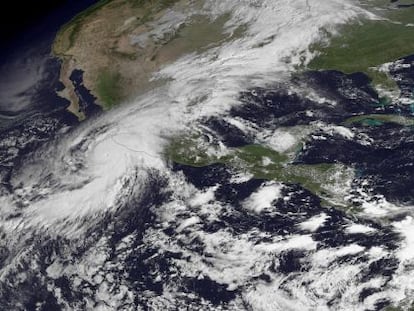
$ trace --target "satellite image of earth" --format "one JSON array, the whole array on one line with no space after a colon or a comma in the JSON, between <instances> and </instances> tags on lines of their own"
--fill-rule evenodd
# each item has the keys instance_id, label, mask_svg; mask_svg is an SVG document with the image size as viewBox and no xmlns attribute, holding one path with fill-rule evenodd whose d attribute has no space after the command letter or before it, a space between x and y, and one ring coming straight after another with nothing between
<instances>
[{"instance_id":1,"label":"satellite image of earth","mask_svg":"<svg viewBox=\"0 0 414 311\"><path fill-rule=\"evenodd\" d=\"M414 0L82 0L76 1L32 1L33 9L25 7L31 19L19 18L23 4L16 2L14 9L4 10L1 29L0 72L0 311L109 310L245 310L249 311L364 310L414 310Z\"/></svg>"}]
</instances>

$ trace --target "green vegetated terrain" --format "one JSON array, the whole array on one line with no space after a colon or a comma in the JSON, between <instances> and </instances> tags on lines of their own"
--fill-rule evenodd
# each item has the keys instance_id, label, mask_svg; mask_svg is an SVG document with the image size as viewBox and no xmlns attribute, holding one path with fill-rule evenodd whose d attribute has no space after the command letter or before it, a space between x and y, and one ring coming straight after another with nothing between
<instances>
[{"instance_id":1,"label":"green vegetated terrain","mask_svg":"<svg viewBox=\"0 0 414 311\"><path fill-rule=\"evenodd\" d=\"M200 0L188 2L184 0L103 0L78 15L60 29L55 38L52 50L55 56L59 57L62 61L60 79L67 91L63 94L71 103L69 110L81 119L85 118L78 104L78 99L69 78L74 69L81 69L84 73L84 85L97 98L97 102L105 109L109 109L120 103L136 96L158 85L159 81L152 80L153 73L182 56L189 53L200 53L206 49L241 36L245 28L241 26L230 33L226 31L225 23L231 18L230 14L225 14L212 18L201 13L192 15L184 22L170 29L162 29L162 33L152 34L160 26L161 20L168 8L175 6L176 12L192 12L190 8L196 8L203 4Z\"/></svg>"},{"instance_id":2,"label":"green vegetated terrain","mask_svg":"<svg viewBox=\"0 0 414 311\"><path fill-rule=\"evenodd\" d=\"M387 307L383 310L386 311L414 311L414 306L412 306L406 307L408 306L403 307L389 306L391 307Z\"/></svg>"},{"instance_id":3,"label":"green vegetated terrain","mask_svg":"<svg viewBox=\"0 0 414 311\"><path fill-rule=\"evenodd\" d=\"M349 206L344 197L345 193L340 192L349 186L347 183L354 178L354 169L338 163L302 164L293 162L297 153L301 147L301 142L284 153L280 153L266 146L256 144L235 148L230 148L222 152L208 143L200 142L200 137L196 135L190 137L179 137L173 140L167 149L165 154L168 159L174 162L195 167L202 167L217 163L222 163L238 172L249 174L256 178L279 181L285 183L298 183L320 197L324 205L355 211L354 207ZM351 126L356 123L365 126L381 126L388 122L406 126L414 127L414 118L398 115L391 115L371 114L369 115L360 115L350 118L343 122L343 126Z\"/></svg>"},{"instance_id":4,"label":"green vegetated terrain","mask_svg":"<svg viewBox=\"0 0 414 311\"><path fill-rule=\"evenodd\" d=\"M378 15L383 20L373 20L363 19L359 20L354 23L345 25L339 30L338 34L329 38L326 43L320 43L313 46L313 50L318 52L319 56L312 60L309 65L309 69L332 69L342 71L346 73L361 72L367 73L373 81L374 86L391 91L396 89L396 85L394 81L389 78L386 73L378 71L376 68L385 63L391 62L408 55L413 54L414 50L414 7L397 8L396 5L391 5L389 1L381 0L375 1L362 1L366 8ZM404 0L397 3L404 4Z\"/></svg>"},{"instance_id":5,"label":"green vegetated terrain","mask_svg":"<svg viewBox=\"0 0 414 311\"><path fill-rule=\"evenodd\" d=\"M120 63L134 64L138 57L137 51L129 46L126 50L120 50L117 43L122 36L126 36L136 28L153 19L156 14L166 8L172 5L179 0L101 0L77 15L62 27L57 34L52 49L54 54L62 59L64 63L62 68L66 68L70 64L74 64L86 72L87 78L85 84L98 98L99 103L107 110L124 99L130 90L125 90L129 83L121 83L122 77L121 72L125 72L129 68L133 68L133 65L117 68ZM65 76L69 74L73 68L62 69L62 82L68 87ZM129 18L132 27L121 28ZM73 98L67 98L75 103ZM98 25L91 28L94 23ZM137 80L142 77L137 76Z\"/></svg>"},{"instance_id":6,"label":"green vegetated terrain","mask_svg":"<svg viewBox=\"0 0 414 311\"><path fill-rule=\"evenodd\" d=\"M382 18L377 20L361 19L352 24L344 25L335 36L328 34L328 40L317 44L311 48L320 54L309 64L308 68L314 70L325 69L338 70L346 73L365 72L373 81L374 87L393 92L398 90L396 83L383 71L378 70L381 65L414 53L414 7L398 8L387 0L367 0L362 2L366 8ZM288 183L298 183L321 197L325 204L349 208L337 189L344 189L346 181L353 178L353 169L337 164L319 164L315 165L293 164L291 155L279 153L265 146L253 145L232 149L223 156L213 156L209 154L208 149L197 143L197 138L182 138L173 142L167 150L166 157L175 162L197 167L218 163L223 163L236 170L251 174L256 178L261 178ZM380 126L386 123L395 123L405 126L414 126L414 119L396 115L365 115L351 118L344 122L344 126L357 123L367 126ZM386 105L390 102L389 98L383 97L379 105ZM405 4L405 0L398 3Z\"/></svg>"},{"instance_id":7,"label":"green vegetated terrain","mask_svg":"<svg viewBox=\"0 0 414 311\"><path fill-rule=\"evenodd\" d=\"M225 155L219 156L210 154L206 147L197 143L197 138L188 138L184 139L180 138L172 142L166 152L166 156L172 161L182 164L197 167L201 167L217 163L221 163L226 165L237 172L242 172L260 179L274 180L286 183L296 183L301 185L321 197L325 205L334 205L343 208L348 208L346 203L336 189L344 189L347 183L353 176L353 169L340 164L317 164L313 165L301 164L291 164L295 153L280 153L268 147L261 145L249 145L237 148L231 148Z\"/></svg>"},{"instance_id":8,"label":"green vegetated terrain","mask_svg":"<svg viewBox=\"0 0 414 311\"><path fill-rule=\"evenodd\" d=\"M60 30L54 45L54 50L56 55L65 55L69 52L71 59L75 59L90 73L96 72L95 79L90 88L95 91L105 108L109 109L121 100L123 95L121 91L128 83L128 68L140 68L132 65L142 60L141 67L147 63L141 55L146 55L153 61L165 64L188 51L199 51L206 47L227 39L223 32L223 26L230 16L223 16L212 22L203 16L195 16L191 23L184 25L161 45L146 54L137 54L134 49L124 49L112 44L112 33L113 25L121 25L131 17L135 15L135 20L124 33L116 34L116 38L129 33L133 29L153 19L156 12L174 4L178 0L101 0L89 9L79 14ZM329 40L314 45L312 49L320 54L309 64L308 69L332 69L342 71L346 73L365 72L372 78L375 86L389 90L396 90L395 82L384 72L378 71L378 66L413 53L414 49L414 8L397 8L387 0L363 0L363 6L381 17L381 20L360 19L354 23L343 26L335 36L330 35ZM289 183L298 183L319 196L326 202L347 206L335 189L344 188L345 182L353 176L353 169L337 164L322 164L314 165L292 164L292 153L281 153L261 145L252 145L231 149L220 156L210 153L212 146L199 145L198 136L174 139L166 151L166 157L172 161L192 166L200 167L216 163L222 163L238 171L251 174L255 177ZM391 122L409 126L413 124L413 119L389 115L368 115L348 119L345 124L361 123L366 126L379 126L387 122ZM110 18L111 26L97 34L96 40L102 45L99 50L87 44L88 32L82 33L86 25L92 25L96 15L97 20ZM124 77L114 68L101 66L108 60L121 66ZM97 57L81 59L85 46ZM130 72L129 80L136 81L138 73ZM137 85L131 84L129 88L134 89ZM103 8L107 10L103 13L99 10ZM382 103L386 104L387 100L383 99Z\"/></svg>"},{"instance_id":9,"label":"green vegetated terrain","mask_svg":"<svg viewBox=\"0 0 414 311\"><path fill-rule=\"evenodd\" d=\"M103 103L105 109L109 109L116 105L122 98L120 93L121 87L120 85L121 81L121 75L117 72L112 72L107 69L101 71L98 76L97 87L97 91Z\"/></svg>"},{"instance_id":10,"label":"green vegetated terrain","mask_svg":"<svg viewBox=\"0 0 414 311\"><path fill-rule=\"evenodd\" d=\"M353 117L349 119L344 122L345 125L350 125L355 123L359 123L365 126L380 126L384 124L385 123L394 123L399 124L405 126L414 126L414 118L397 115L378 115L372 114L374 115L362 115Z\"/></svg>"}]
</instances>

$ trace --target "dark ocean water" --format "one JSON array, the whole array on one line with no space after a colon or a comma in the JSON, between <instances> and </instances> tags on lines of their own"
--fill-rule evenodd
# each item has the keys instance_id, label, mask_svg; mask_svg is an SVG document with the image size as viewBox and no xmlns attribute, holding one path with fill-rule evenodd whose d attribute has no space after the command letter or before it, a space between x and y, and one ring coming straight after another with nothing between
<instances>
[{"instance_id":1,"label":"dark ocean water","mask_svg":"<svg viewBox=\"0 0 414 311\"><path fill-rule=\"evenodd\" d=\"M2 21L2 31L8 28L7 34L1 44L0 55L0 128L10 128L20 121L39 113L43 114L54 113L62 110L62 118L72 118L63 112L69 102L56 95L56 90L62 89L63 85L59 81L59 75L60 65L59 61L51 56L51 47L54 38L59 28L80 12L97 2L96 0L86 0L82 1L66 1L56 2L40 1L26 7L24 3L20 3L21 7L25 7L25 10L19 10L17 4L10 6L10 19Z\"/></svg>"},{"instance_id":2,"label":"dark ocean water","mask_svg":"<svg viewBox=\"0 0 414 311\"><path fill-rule=\"evenodd\" d=\"M66 23L76 15L95 3L99 0L78 0L74 1L64 0L55 0L53 1L43 0L41 1L16 1L12 3L8 3L6 8L1 12L0 28L0 34L4 35L0 44L0 63L5 63L8 59L3 58L6 55L15 53L17 49L24 47L36 47L43 40L53 40L53 36L62 25Z\"/></svg>"},{"instance_id":3,"label":"dark ocean water","mask_svg":"<svg viewBox=\"0 0 414 311\"><path fill-rule=\"evenodd\" d=\"M13 4L10 9L10 18L1 20L2 32L7 32L1 43L0 54L0 183L7 189L9 176L14 167L18 166L21 159L52 139L65 127L77 125L78 119L66 110L69 101L57 95L56 91L63 89L63 84L59 81L60 61L51 55L51 46L55 36L60 27L69 21L77 14L98 1L95 0L86 0L82 1L40 1L27 6L21 2ZM93 96L85 96L88 92L79 81L79 85L75 85L78 92L80 88L84 100L93 102ZM92 105L88 112L95 111L97 106ZM26 9L20 14L19 6Z\"/></svg>"},{"instance_id":4,"label":"dark ocean water","mask_svg":"<svg viewBox=\"0 0 414 311\"><path fill-rule=\"evenodd\" d=\"M226 310L246 296L253 287L270 286L284 279L277 288L293 301L301 289L321 295L330 310L347 310L340 303L352 289L353 304L373 299L371 310L380 310L392 304L391 298L372 296L394 286L393 276L399 277L400 260L397 253L402 238L393 226L356 215L322 204L321 198L298 183L285 183L269 209L256 214L251 198L263 188L269 186L269 181L252 177L243 181L234 178L237 172L227 164L217 163L201 167L193 167L171 162L171 175L151 170L144 184L139 174L124 183L123 202L113 213L85 218L81 237L72 239L52 230L16 233L15 241L4 238L0 246L0 267L4 273L0 285L0 310L77 310L111 308L107 301L115 304L119 300L124 310ZM301 164L341 163L357 170L352 187L356 191L365 181L373 195L382 195L393 204L414 204L414 128L388 122L368 125L361 122L345 123L350 117L374 114L412 116L411 106L395 102L383 107L377 92L370 87L368 77L360 73L348 75L335 71L305 72L289 82L315 91L330 100L322 102L287 91L284 86L253 88L240 93L239 102L224 115L216 115L202 121L206 136L230 148L249 145L255 142L254 132L243 130L227 121L233 119L259 130L275 132L279 128L287 129L319 122L332 126L341 126L356 134L351 138L318 127L308 134L292 165ZM8 182L14 168L24 168L31 152L54 137L65 125L76 125L77 119L65 111L66 102L55 95L54 90L61 87L58 81L59 62L49 56L54 33L70 16L63 6L53 10L46 20L13 41L1 60L0 108L4 117L0 134L0 186L18 198L20 187ZM408 66L394 66L390 74L397 79L404 97L411 97L413 88L414 60L408 57L400 61ZM95 100L82 83L83 72L75 69L70 78L83 105ZM89 141L98 137L106 128L92 128L91 134L70 150L82 160ZM299 247L286 247L287 242L303 236L317 245L312 251ZM231 266L249 267L255 261L248 269L235 270L237 286L229 286L229 281L214 271L233 271ZM326 273L348 282L329 285L325 288L335 295L318 291ZM324 214L326 219L314 230L304 229L300 224ZM335 255L322 272L313 254ZM214 200L196 205L193 194L202 195L212 191ZM171 290L169 308L155 304L165 295L165 289ZM347 230L352 223L374 229L375 233ZM184 227L180 226L196 215L199 223ZM349 266L359 270L355 278L348 277ZM282 251L262 250L278 243ZM370 256L370 250L384 250L384 255ZM358 253L337 252L360 246ZM242 300L245 310L256 310ZM370 137L370 143L366 145L360 137ZM10 217L18 218L23 207ZM375 286L376 279L382 279L381 287ZM77 2L88 6L92 1ZM406 217L401 214L392 217Z\"/></svg>"},{"instance_id":5,"label":"dark ocean water","mask_svg":"<svg viewBox=\"0 0 414 311\"><path fill-rule=\"evenodd\" d=\"M84 112L87 117L89 117L97 113L101 110L99 106L95 104L96 102L96 97L84 86L83 81L83 76L84 72L78 69L74 69L69 77L74 87L75 93L79 100L80 109Z\"/></svg>"}]
</instances>

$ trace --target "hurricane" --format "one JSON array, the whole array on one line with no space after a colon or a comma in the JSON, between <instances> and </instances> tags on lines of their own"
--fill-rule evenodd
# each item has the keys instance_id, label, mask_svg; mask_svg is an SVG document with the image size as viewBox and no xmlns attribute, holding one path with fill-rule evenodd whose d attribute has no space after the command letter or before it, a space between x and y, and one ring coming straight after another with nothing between
<instances>
[{"instance_id":1,"label":"hurricane","mask_svg":"<svg viewBox=\"0 0 414 311\"><path fill-rule=\"evenodd\" d=\"M204 0L170 7L150 23L152 29L143 36L130 38L144 46L146 38L163 38L201 16L212 27L224 18L220 39L165 63L147 78L153 87L143 90L112 109L92 116L75 126L65 126L38 148L21 156L2 185L1 210L0 295L4 310L378 310L389 306L409 307L413 301L414 279L414 224L410 180L396 173L410 172L413 138L412 129L395 122L386 126L380 131L360 125L358 117L389 112L377 105L379 97L363 74L347 74L337 71L305 71L306 65L319 54L315 46L328 43L344 25L382 18L357 1L295 0ZM9 147L18 136L8 135Z\"/></svg>"}]
</instances>

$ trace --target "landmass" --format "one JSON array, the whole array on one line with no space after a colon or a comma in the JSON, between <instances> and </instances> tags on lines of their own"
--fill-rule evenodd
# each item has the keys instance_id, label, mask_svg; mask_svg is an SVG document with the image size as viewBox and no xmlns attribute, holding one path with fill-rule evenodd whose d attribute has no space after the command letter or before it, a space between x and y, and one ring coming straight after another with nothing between
<instances>
[{"instance_id":1,"label":"landmass","mask_svg":"<svg viewBox=\"0 0 414 311\"><path fill-rule=\"evenodd\" d=\"M178 12L185 11L187 7L201 7L202 1L166 0L103 0L77 16L60 30L53 45L53 53L62 60L61 79L66 88L61 95L71 100L69 110L81 119L85 118L85 112L80 103L70 76L75 69L84 72L83 83L104 109L108 109L157 85L151 79L152 74L163 66L190 52L196 52L239 36L243 29L227 34L223 26L230 16L223 15L213 21L206 16L190 14L190 18L182 19ZM398 97L399 87L384 65L414 52L414 26L411 19L414 14L414 8L404 1L364 0L363 5L380 19L364 19L344 26L335 34L327 33L323 40L311 47L316 56L304 70L337 70L347 74L362 72L371 79L371 85L382 96L376 105L382 107L392 102L392 98ZM174 139L166 150L165 157L174 162L195 167L201 167L217 163L221 163L257 178L300 184L322 198L324 204L350 209L342 193L337 192L337 188L347 188L346 183L354 177L354 170L349 166L337 163L305 164L295 163L295 158L303 145L305 136L319 128L302 126L286 129L295 140L291 147L282 151L275 150L265 144L252 142L229 148L222 155L216 145L203 141L203 133L185 134ZM380 126L386 122L412 127L413 121L412 117L370 113L345 118L342 125Z\"/></svg>"},{"instance_id":2,"label":"landmass","mask_svg":"<svg viewBox=\"0 0 414 311\"><path fill-rule=\"evenodd\" d=\"M401 88L396 81L396 75L389 74L391 64L401 58L413 54L414 48L414 8L412 1L364 0L362 6L379 17L375 19L364 18L343 26L334 34L327 32L321 41L311 47L316 56L309 64L301 68L301 72L333 70L349 74L361 72L369 77L372 90L380 97L372 103L374 111L378 110L380 114L363 113L346 118L337 126L372 128L394 124L406 127L412 127L414 123L412 116L414 104L406 105L408 115L396 114L401 108L395 108L391 114L385 113L387 105L392 105L400 96ZM213 144L204 142L201 134L177 138L166 151L167 156L175 162L196 167L220 163L225 164L239 171L261 178L289 183L298 183L319 196L326 205L352 210L342 193L337 192L337 189L346 187L346 182L354 177L353 169L349 166L335 163L307 164L295 163L295 158L305 143L305 132L319 131L313 126L306 128L302 126L300 130L293 128L284 129L295 137L295 144L290 148L282 152L273 149L267 145L248 144L240 147L228 148L224 151Z\"/></svg>"},{"instance_id":3,"label":"landmass","mask_svg":"<svg viewBox=\"0 0 414 311\"><path fill-rule=\"evenodd\" d=\"M374 19L364 19L354 23L345 25L334 35L327 33L326 41L313 45L313 51L318 55L310 63L307 68L317 70L338 70L346 73L363 72L371 78L373 86L385 96L392 97L398 96L399 91L395 82L388 73L387 64L413 53L414 49L414 7L409 5L413 1L363 0L362 4L369 11L373 12L378 18Z\"/></svg>"},{"instance_id":4,"label":"landmass","mask_svg":"<svg viewBox=\"0 0 414 311\"><path fill-rule=\"evenodd\" d=\"M79 104L79 99L70 80L70 75L75 69L84 71L83 83L97 99L97 103L105 109L109 109L121 102L126 101L160 82L150 82L151 75L162 66L171 62L183 55L190 52L196 52L208 46L238 34L226 34L223 28L229 16L221 16L214 20L202 15L185 16L179 12L200 6L202 1L168 0L102 0L67 23L58 33L53 45L53 54L62 60L60 78L66 89L60 94L71 101L69 110L81 119L85 118L85 112Z\"/></svg>"}]
</instances>

